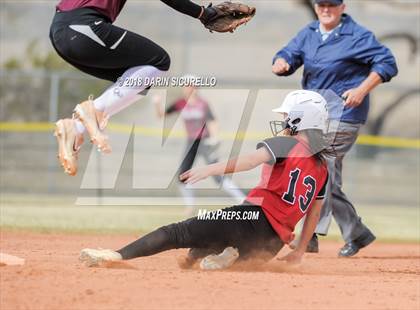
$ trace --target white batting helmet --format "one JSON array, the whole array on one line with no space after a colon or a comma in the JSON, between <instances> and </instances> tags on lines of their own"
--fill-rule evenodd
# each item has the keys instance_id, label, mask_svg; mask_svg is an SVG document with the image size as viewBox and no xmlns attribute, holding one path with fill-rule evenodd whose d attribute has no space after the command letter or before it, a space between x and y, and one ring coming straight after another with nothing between
<instances>
[{"instance_id":1,"label":"white batting helmet","mask_svg":"<svg viewBox=\"0 0 420 310\"><path fill-rule=\"evenodd\" d=\"M288 117L286 121L289 128L291 128L292 134L304 130L311 129L320 130L324 133L326 133L328 128L328 113L326 100L318 93L312 91L302 90L300 91L293 92L288 95L285 100L289 100L293 102L293 104L288 103L289 108L288 109Z\"/></svg>"},{"instance_id":2,"label":"white batting helmet","mask_svg":"<svg viewBox=\"0 0 420 310\"><path fill-rule=\"evenodd\" d=\"M326 133L327 129L327 121L328 115L326 106L327 104L323 96L316 92L307 90L296 90L287 94L280 107L271 110L282 115L284 119L280 121L271 121L270 125L273 135L277 136L282 131L287 128L291 129L292 134L294 134L301 130L308 129L318 129ZM318 112L316 111L324 111L325 113Z\"/></svg>"}]
</instances>

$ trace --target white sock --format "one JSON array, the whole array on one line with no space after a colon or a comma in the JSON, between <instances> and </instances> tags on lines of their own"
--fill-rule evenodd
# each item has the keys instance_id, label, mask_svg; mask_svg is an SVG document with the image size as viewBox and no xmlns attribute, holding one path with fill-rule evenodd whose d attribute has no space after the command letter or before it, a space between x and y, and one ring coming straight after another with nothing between
<instances>
[{"instance_id":1,"label":"white sock","mask_svg":"<svg viewBox=\"0 0 420 310\"><path fill-rule=\"evenodd\" d=\"M152 66L136 66L125 71L121 78L104 92L101 96L94 100L95 109L102 111L111 116L126 108L139 99L144 96L139 94L150 85L144 85L143 81L146 77L151 79L160 76L164 74L164 72ZM137 83L141 81L143 83Z\"/></svg>"},{"instance_id":2,"label":"white sock","mask_svg":"<svg viewBox=\"0 0 420 310\"><path fill-rule=\"evenodd\" d=\"M245 197L244 193L240 190L238 188L230 179L226 178L225 178L222 183L222 186L223 190L233 197L241 201L242 202L245 198Z\"/></svg>"},{"instance_id":3,"label":"white sock","mask_svg":"<svg viewBox=\"0 0 420 310\"><path fill-rule=\"evenodd\" d=\"M179 188L182 196L183 196L185 204L189 207L193 207L194 205L195 200L194 196L193 189L189 188L187 189L185 185L181 184L180 183Z\"/></svg>"},{"instance_id":4,"label":"white sock","mask_svg":"<svg viewBox=\"0 0 420 310\"><path fill-rule=\"evenodd\" d=\"M80 134L83 134L84 133L86 129L83 124L80 120L76 119L75 122L76 131Z\"/></svg>"}]
</instances>

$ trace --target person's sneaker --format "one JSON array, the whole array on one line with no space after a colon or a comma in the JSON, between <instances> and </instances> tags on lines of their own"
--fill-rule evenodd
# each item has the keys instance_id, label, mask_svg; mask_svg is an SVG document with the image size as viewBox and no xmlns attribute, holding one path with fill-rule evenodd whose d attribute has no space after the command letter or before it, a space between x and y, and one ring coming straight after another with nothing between
<instances>
[{"instance_id":1,"label":"person's sneaker","mask_svg":"<svg viewBox=\"0 0 420 310\"><path fill-rule=\"evenodd\" d=\"M109 144L107 135L104 134L103 131L106 126L108 119L104 112L98 111L95 108L93 102L93 98L90 96L88 100L81 103L76 106L74 110L74 116L82 122L86 129L90 137L91 142L96 145L100 152L109 153L111 152L111 147Z\"/></svg>"},{"instance_id":2,"label":"person's sneaker","mask_svg":"<svg viewBox=\"0 0 420 310\"><path fill-rule=\"evenodd\" d=\"M317 234L314 233L312 237L307 246L306 251L308 253L318 253L319 251L319 247Z\"/></svg>"},{"instance_id":3,"label":"person's sneaker","mask_svg":"<svg viewBox=\"0 0 420 310\"><path fill-rule=\"evenodd\" d=\"M227 268L231 266L239 257L239 253L237 249L232 247L226 247L223 252L217 255L214 254L206 256L200 263L200 268L204 270L218 270Z\"/></svg>"},{"instance_id":4,"label":"person's sneaker","mask_svg":"<svg viewBox=\"0 0 420 310\"><path fill-rule=\"evenodd\" d=\"M319 251L318 239L317 234L314 233L311 239L308 244L305 252L308 253L318 253ZM299 240L295 240L289 244L289 248L293 250L297 248Z\"/></svg>"},{"instance_id":5,"label":"person's sneaker","mask_svg":"<svg viewBox=\"0 0 420 310\"><path fill-rule=\"evenodd\" d=\"M115 251L107 249L91 249L87 248L82 250L78 259L82 262L88 267L92 267L101 265L101 263L106 262L115 262L123 260L121 254Z\"/></svg>"},{"instance_id":6,"label":"person's sneaker","mask_svg":"<svg viewBox=\"0 0 420 310\"><path fill-rule=\"evenodd\" d=\"M83 135L77 133L75 126L75 121L72 119L62 119L56 122L56 126L54 134L56 137L58 144L58 154L57 156L61 165L66 173L72 176L77 175L78 164L77 166L78 153L83 142Z\"/></svg>"},{"instance_id":7,"label":"person's sneaker","mask_svg":"<svg viewBox=\"0 0 420 310\"><path fill-rule=\"evenodd\" d=\"M360 249L365 247L374 241L376 238L374 234L368 230L367 232L366 232L356 239L350 242L345 244L340 250L338 254L339 257L351 257L358 253Z\"/></svg>"}]
</instances>

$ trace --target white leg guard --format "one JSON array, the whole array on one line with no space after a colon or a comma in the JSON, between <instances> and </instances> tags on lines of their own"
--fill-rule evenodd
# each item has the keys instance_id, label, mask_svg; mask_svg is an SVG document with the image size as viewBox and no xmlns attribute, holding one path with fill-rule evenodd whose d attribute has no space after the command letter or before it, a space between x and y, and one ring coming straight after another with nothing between
<instances>
[{"instance_id":1,"label":"white leg guard","mask_svg":"<svg viewBox=\"0 0 420 310\"><path fill-rule=\"evenodd\" d=\"M94 106L96 110L104 112L109 117L117 113L126 108L139 99L142 98L141 92L151 85L144 85L145 78L153 79L164 74L164 72L152 66L139 66L128 69L119 80L106 90L101 96L94 100Z\"/></svg>"},{"instance_id":2,"label":"white leg guard","mask_svg":"<svg viewBox=\"0 0 420 310\"><path fill-rule=\"evenodd\" d=\"M227 178L224 178L222 185L223 190L233 197L237 199L240 203L241 202L245 199L245 197L244 193L240 190L238 188L234 182Z\"/></svg>"},{"instance_id":3,"label":"white leg guard","mask_svg":"<svg viewBox=\"0 0 420 310\"><path fill-rule=\"evenodd\" d=\"M186 215L191 216L195 215L195 199L193 189L189 188L186 188L186 186L182 184L179 184L179 189L183 198L186 207L185 211Z\"/></svg>"}]
</instances>

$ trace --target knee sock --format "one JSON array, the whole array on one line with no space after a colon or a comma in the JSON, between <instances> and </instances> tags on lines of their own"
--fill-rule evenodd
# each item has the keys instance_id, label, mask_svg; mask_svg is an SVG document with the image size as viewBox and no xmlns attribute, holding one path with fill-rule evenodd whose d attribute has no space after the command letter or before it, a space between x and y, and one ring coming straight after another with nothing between
<instances>
[{"instance_id":1,"label":"knee sock","mask_svg":"<svg viewBox=\"0 0 420 310\"><path fill-rule=\"evenodd\" d=\"M194 193L192 188L186 188L185 184L179 184L179 191L180 191L186 207L190 209L194 209L195 205L195 200Z\"/></svg>"},{"instance_id":2,"label":"knee sock","mask_svg":"<svg viewBox=\"0 0 420 310\"><path fill-rule=\"evenodd\" d=\"M140 257L153 255L168 250L182 248L187 248L196 247L198 242L192 234L189 225L191 225L191 219L182 222L168 225L160 228L142 237L128 245L117 251L125 260Z\"/></svg>"},{"instance_id":3,"label":"knee sock","mask_svg":"<svg viewBox=\"0 0 420 310\"><path fill-rule=\"evenodd\" d=\"M102 95L94 100L94 107L99 111L105 112L109 117L119 112L144 96L142 93L149 85L140 85L136 83L139 81L143 81L146 77L151 79L163 75L164 72L152 66L138 66L129 69L123 74L119 81L110 86ZM85 132L85 126L78 120L76 120L76 126L77 132L81 134ZM129 84L132 82L135 84L131 87L123 84L125 82Z\"/></svg>"},{"instance_id":4,"label":"knee sock","mask_svg":"<svg viewBox=\"0 0 420 310\"><path fill-rule=\"evenodd\" d=\"M101 96L94 100L95 109L104 112L110 116L115 114L126 108L139 99L144 96L142 92L151 85L144 84L145 77L151 79L163 75L164 72L152 66L138 66L129 69L122 75L120 79L105 91Z\"/></svg>"},{"instance_id":5,"label":"knee sock","mask_svg":"<svg viewBox=\"0 0 420 310\"><path fill-rule=\"evenodd\" d=\"M227 178L224 178L222 185L223 190L231 196L237 199L241 202L245 199L245 196L243 192L237 187L233 181Z\"/></svg>"},{"instance_id":6,"label":"knee sock","mask_svg":"<svg viewBox=\"0 0 420 310\"><path fill-rule=\"evenodd\" d=\"M160 228L140 238L128 245L117 251L125 259L132 259L138 257L148 256L156 254L163 251L175 248L176 244L172 239L168 231L167 232L164 228Z\"/></svg>"}]
</instances>

